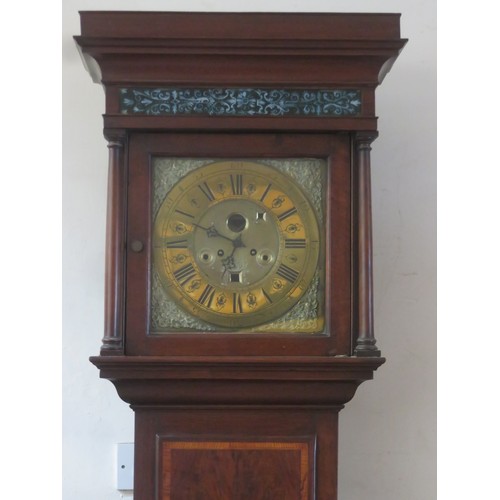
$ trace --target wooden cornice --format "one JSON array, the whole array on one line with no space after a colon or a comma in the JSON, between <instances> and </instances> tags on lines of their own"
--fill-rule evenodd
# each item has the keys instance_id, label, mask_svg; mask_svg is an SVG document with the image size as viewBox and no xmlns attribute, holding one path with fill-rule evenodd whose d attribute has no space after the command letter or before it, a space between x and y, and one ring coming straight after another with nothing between
<instances>
[{"instance_id":1,"label":"wooden cornice","mask_svg":"<svg viewBox=\"0 0 500 500\"><path fill-rule=\"evenodd\" d=\"M382 81L406 42L399 33L399 14L301 14L134 12L81 11L81 35L75 38L86 67L95 82L103 84L106 92L105 127L134 129L138 127L142 116L125 116L119 105L120 89L163 88L204 88L335 89L355 89L361 93L362 109L359 116L310 121L280 120L284 130L299 128L303 130L376 130L374 90ZM211 117L211 127L246 129L265 127L265 117L254 117L249 123L242 117L227 123L227 117ZM161 128L193 129L192 117L176 116L167 118L157 117Z\"/></svg>"}]
</instances>

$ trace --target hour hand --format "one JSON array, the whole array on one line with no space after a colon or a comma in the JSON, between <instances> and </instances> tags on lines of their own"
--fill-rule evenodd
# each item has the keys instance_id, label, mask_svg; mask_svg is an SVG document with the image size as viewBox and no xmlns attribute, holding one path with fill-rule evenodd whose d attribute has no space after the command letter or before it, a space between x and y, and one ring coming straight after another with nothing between
<instances>
[{"instance_id":1,"label":"hour hand","mask_svg":"<svg viewBox=\"0 0 500 500\"><path fill-rule=\"evenodd\" d=\"M232 240L231 240L233 244L234 249L239 248L244 248L245 246L245 244L243 243L241 235L238 236L238 237ZM234 251L233 252L234 254Z\"/></svg>"}]
</instances>

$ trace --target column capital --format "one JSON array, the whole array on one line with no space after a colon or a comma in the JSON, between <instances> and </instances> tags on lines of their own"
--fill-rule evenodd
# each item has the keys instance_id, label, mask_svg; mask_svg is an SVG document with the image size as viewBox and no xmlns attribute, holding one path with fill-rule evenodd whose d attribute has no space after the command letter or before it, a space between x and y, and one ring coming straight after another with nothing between
<instances>
[{"instance_id":1,"label":"column capital","mask_svg":"<svg viewBox=\"0 0 500 500\"><path fill-rule=\"evenodd\" d=\"M104 128L103 133L104 136L108 142L108 147L124 147L127 139L127 134L126 130L122 129L108 128Z\"/></svg>"},{"instance_id":2,"label":"column capital","mask_svg":"<svg viewBox=\"0 0 500 500\"><path fill-rule=\"evenodd\" d=\"M374 140L378 138L378 131L374 130L368 130L364 131L357 131L353 133L354 138L356 142L366 142L370 143L374 141Z\"/></svg>"}]
</instances>

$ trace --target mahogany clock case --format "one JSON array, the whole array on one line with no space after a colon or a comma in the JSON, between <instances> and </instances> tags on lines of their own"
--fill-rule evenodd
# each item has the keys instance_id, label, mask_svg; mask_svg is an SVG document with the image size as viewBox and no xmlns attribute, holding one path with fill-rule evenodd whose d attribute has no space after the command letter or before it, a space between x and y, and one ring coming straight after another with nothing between
<instances>
[{"instance_id":1,"label":"mahogany clock case","mask_svg":"<svg viewBox=\"0 0 500 500\"><path fill-rule=\"evenodd\" d=\"M81 12L82 35L75 38L93 80L104 85L106 100L103 129L109 145L109 162L104 335L100 355L90 359L135 412L135 496L136 500L198 498L336 500L338 413L356 390L384 361L374 338L373 315L370 143L378 136L374 94L407 40L400 39L399 14L233 14L134 12ZM152 242L151 201L151 159L155 157L242 159L320 158L326 162L325 215L322 244L325 257L325 330L319 333L184 332L157 335L150 328L150 305ZM166 107L135 106L130 96L166 90L171 94L184 90L210 92L280 91L295 95L348 97L349 104L332 113L319 106L280 114L216 114L192 112L177 113Z\"/></svg>"},{"instance_id":2,"label":"mahogany clock case","mask_svg":"<svg viewBox=\"0 0 500 500\"><path fill-rule=\"evenodd\" d=\"M127 222L127 273L125 352L129 355L221 355L324 355L349 354L351 350L352 243L350 138L348 134L325 135L315 134L251 134L203 133L177 133L159 134L132 134L129 141L129 166ZM326 261L326 296L327 324L324 333L317 335L294 333L285 334L253 333L185 333L162 335L149 335L149 326L151 275L151 169L149 165L151 156L177 157L185 155L187 151L191 157L266 158L318 157L328 159L326 218L325 227L321 229ZM133 241L144 241L144 247L139 253L130 249Z\"/></svg>"}]
</instances>

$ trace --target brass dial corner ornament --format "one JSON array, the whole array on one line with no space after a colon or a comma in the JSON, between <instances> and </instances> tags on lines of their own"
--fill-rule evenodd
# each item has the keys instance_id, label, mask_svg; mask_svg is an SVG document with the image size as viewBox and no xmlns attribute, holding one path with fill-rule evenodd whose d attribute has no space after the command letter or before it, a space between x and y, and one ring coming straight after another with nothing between
<instances>
[{"instance_id":1,"label":"brass dial corner ornament","mask_svg":"<svg viewBox=\"0 0 500 500\"><path fill-rule=\"evenodd\" d=\"M250 161L216 161L192 171L179 180L167 194L160 207L154 221L153 248L154 265L164 289L186 312L210 324L224 328L251 328L279 318L296 304L310 285L317 267L320 251L320 233L314 210L301 188L288 176L270 166Z\"/></svg>"}]
</instances>

